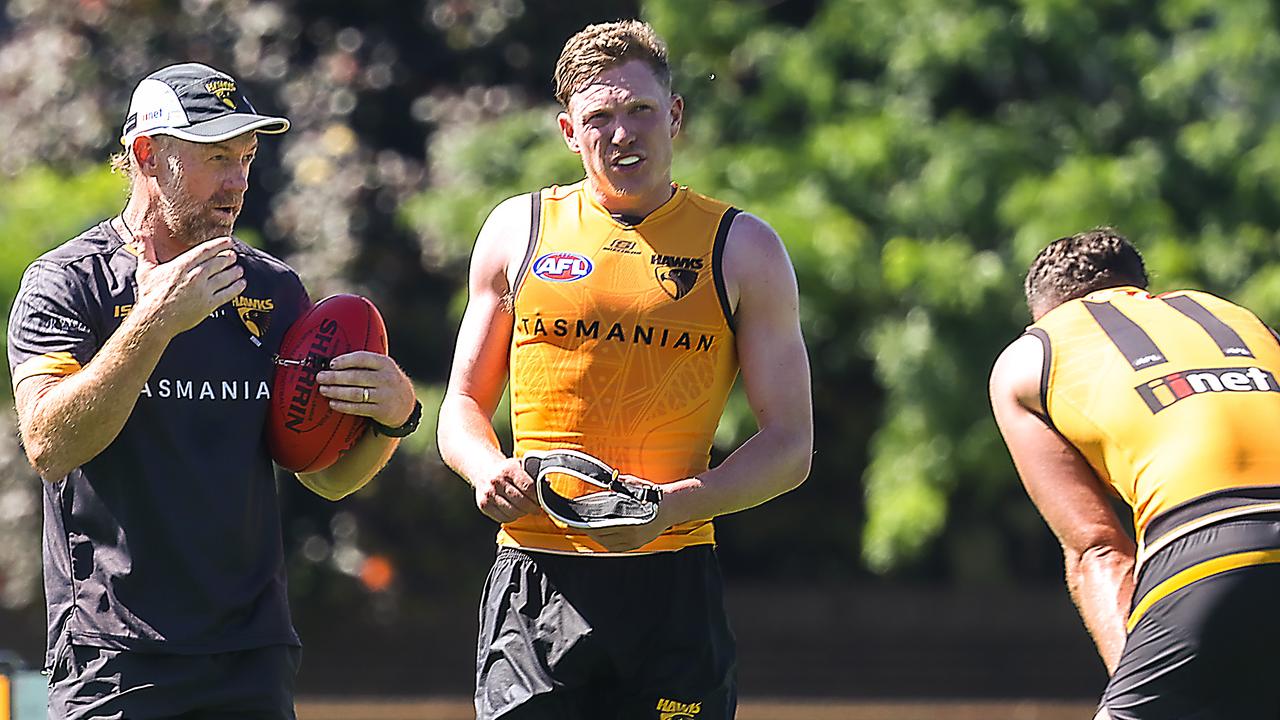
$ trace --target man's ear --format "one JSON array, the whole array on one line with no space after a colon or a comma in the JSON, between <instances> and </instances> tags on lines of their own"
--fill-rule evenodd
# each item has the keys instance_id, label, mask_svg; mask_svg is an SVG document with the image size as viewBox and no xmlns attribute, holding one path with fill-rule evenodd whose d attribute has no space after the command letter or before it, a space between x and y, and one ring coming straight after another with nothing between
<instances>
[{"instance_id":1,"label":"man's ear","mask_svg":"<svg viewBox=\"0 0 1280 720\"><path fill-rule=\"evenodd\" d=\"M678 94L673 94L671 100L671 105L670 116L671 114L670 127L671 137L673 138L677 136L682 126L684 103L682 96Z\"/></svg>"},{"instance_id":2,"label":"man's ear","mask_svg":"<svg viewBox=\"0 0 1280 720\"><path fill-rule=\"evenodd\" d=\"M147 176L155 176L159 162L157 145L153 138L146 136L140 136L134 139L132 146L132 151L142 173Z\"/></svg>"},{"instance_id":3,"label":"man's ear","mask_svg":"<svg viewBox=\"0 0 1280 720\"><path fill-rule=\"evenodd\" d=\"M568 112L562 111L557 115L557 122L563 139L569 149L575 153L580 153L580 146L575 131L571 117Z\"/></svg>"}]
</instances>

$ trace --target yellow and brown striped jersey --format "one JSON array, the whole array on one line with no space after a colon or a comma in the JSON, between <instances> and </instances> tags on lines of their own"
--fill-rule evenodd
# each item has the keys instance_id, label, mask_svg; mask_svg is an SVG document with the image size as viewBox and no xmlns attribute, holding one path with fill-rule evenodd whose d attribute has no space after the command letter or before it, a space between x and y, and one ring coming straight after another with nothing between
<instances>
[{"instance_id":1,"label":"yellow and brown striped jersey","mask_svg":"<svg viewBox=\"0 0 1280 720\"><path fill-rule=\"evenodd\" d=\"M1275 441L1275 428L1280 427L1280 345L1272 332L1250 311L1207 293L1185 290L1153 296L1133 286L1103 290L1058 306L1028 329L1046 346L1041 397L1052 424L1133 509L1135 527L1146 554L1190 530L1233 515L1280 509L1280 444Z\"/></svg>"},{"instance_id":2,"label":"yellow and brown striped jersey","mask_svg":"<svg viewBox=\"0 0 1280 720\"><path fill-rule=\"evenodd\" d=\"M660 483L689 477L707 469L712 439L738 368L732 321L720 263L724 246L736 209L678 186L668 202L634 225L607 212L580 183L545 189L532 196L533 220L528 249L516 281L511 366L512 416L516 454L566 448L589 453L625 473ZM604 549L580 531L559 526L540 511L504 525L499 535L500 544L562 552L600 552ZM677 525L640 551L662 551L715 542L710 519ZM570 497L594 489L566 477L553 480L559 493Z\"/></svg>"}]
</instances>

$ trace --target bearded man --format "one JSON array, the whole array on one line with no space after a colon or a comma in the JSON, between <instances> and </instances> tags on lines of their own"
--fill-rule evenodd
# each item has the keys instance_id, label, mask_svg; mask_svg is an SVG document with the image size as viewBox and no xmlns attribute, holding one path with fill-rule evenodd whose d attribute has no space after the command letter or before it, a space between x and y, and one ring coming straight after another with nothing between
<instances>
[{"instance_id":1,"label":"bearded man","mask_svg":"<svg viewBox=\"0 0 1280 720\"><path fill-rule=\"evenodd\" d=\"M293 691L300 644L288 608L275 476L263 436L274 356L288 327L310 304L299 276L283 262L230 236L243 202L260 135L286 132L287 119L257 114L232 77L204 65L189 63L159 69L136 86L120 139L125 150L112 161L131 181L126 208L34 261L24 275L10 321L8 351L23 447L44 482L44 556L51 718L294 718ZM298 479L317 493L335 500L363 486L385 463L419 412L408 377L387 356L358 352L337 357L316 379L335 410L370 417L372 430L332 467Z\"/></svg>"}]
</instances>

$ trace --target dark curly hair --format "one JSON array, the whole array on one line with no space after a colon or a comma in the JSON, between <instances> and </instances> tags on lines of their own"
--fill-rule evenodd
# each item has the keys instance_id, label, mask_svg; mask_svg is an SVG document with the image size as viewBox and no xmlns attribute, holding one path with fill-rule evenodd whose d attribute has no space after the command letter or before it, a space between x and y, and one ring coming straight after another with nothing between
<instances>
[{"instance_id":1,"label":"dark curly hair","mask_svg":"<svg viewBox=\"0 0 1280 720\"><path fill-rule=\"evenodd\" d=\"M1111 227L1100 227L1092 230L1057 239L1041 251L1032 263L1026 277L1024 287L1028 306L1034 316L1041 314L1064 302L1084 296L1097 290L1113 287L1133 286L1145 289L1148 284L1148 276L1141 256L1128 240Z\"/></svg>"}]
</instances>

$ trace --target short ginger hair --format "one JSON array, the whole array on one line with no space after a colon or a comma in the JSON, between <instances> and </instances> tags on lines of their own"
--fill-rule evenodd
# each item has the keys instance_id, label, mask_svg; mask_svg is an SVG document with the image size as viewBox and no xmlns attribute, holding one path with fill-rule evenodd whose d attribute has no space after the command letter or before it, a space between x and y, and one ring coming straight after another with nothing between
<instances>
[{"instance_id":1,"label":"short ginger hair","mask_svg":"<svg viewBox=\"0 0 1280 720\"><path fill-rule=\"evenodd\" d=\"M633 19L590 25L578 32L565 43L556 65L554 77L556 99L567 109L570 97L605 70L632 60L644 61L664 86L670 88L671 76L666 45L649 24Z\"/></svg>"}]
</instances>

